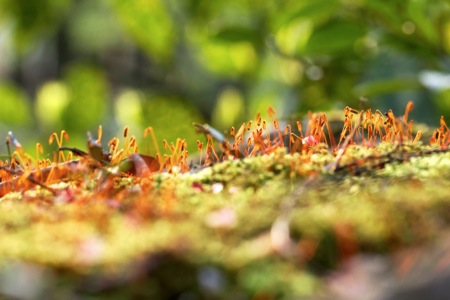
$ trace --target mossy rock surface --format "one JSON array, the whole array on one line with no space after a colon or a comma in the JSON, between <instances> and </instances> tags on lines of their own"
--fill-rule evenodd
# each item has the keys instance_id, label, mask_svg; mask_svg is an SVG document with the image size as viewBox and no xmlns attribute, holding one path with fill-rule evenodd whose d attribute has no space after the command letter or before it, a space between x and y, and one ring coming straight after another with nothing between
<instances>
[{"instance_id":1,"label":"mossy rock surface","mask_svg":"<svg viewBox=\"0 0 450 300\"><path fill-rule=\"evenodd\" d=\"M372 260L374 256L382 258L386 279L393 275L392 286L397 282L396 268L403 270L400 263L394 259L399 252L431 246L448 234L450 220L450 153L418 145L381 144L375 148L349 147L336 168L336 155L322 149L311 155L287 154L283 148L266 155L241 159L229 159L211 166L182 174L158 173L149 178L115 178L107 193L101 190L102 181L86 177L85 189L75 188L74 182L60 183L60 194L55 196L40 188L6 194L0 201L0 282L3 294L20 298L71 297L102 298L106 296L119 299L134 297L160 298L225 299L312 297L332 298L342 294L330 273L340 274L343 265L370 254L365 262ZM19 287L7 286L10 281L25 277L36 283ZM435 268L448 269L443 259L437 259ZM376 279L366 281L378 289Z\"/></svg>"}]
</instances>

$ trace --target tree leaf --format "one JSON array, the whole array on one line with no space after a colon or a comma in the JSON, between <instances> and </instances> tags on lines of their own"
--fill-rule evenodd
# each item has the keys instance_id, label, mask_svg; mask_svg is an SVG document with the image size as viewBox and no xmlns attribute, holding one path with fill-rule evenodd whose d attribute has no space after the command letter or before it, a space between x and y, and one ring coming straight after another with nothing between
<instances>
[{"instance_id":1,"label":"tree leaf","mask_svg":"<svg viewBox=\"0 0 450 300\"><path fill-rule=\"evenodd\" d=\"M235 26L230 26L222 29L212 36L213 40L218 42L233 43L237 42L248 41L253 42L259 35L254 29L250 28Z\"/></svg>"},{"instance_id":2,"label":"tree leaf","mask_svg":"<svg viewBox=\"0 0 450 300\"><path fill-rule=\"evenodd\" d=\"M166 8L164 1L158 0L138 1L140 0L111 0L111 5L125 29L141 48L152 58L160 62L167 62L171 60L175 48L174 46L176 35L175 26L171 15Z\"/></svg>"},{"instance_id":3,"label":"tree leaf","mask_svg":"<svg viewBox=\"0 0 450 300\"><path fill-rule=\"evenodd\" d=\"M306 54L337 54L340 52L353 52L353 49L355 42L366 34L366 29L364 25L356 22L336 21L325 24L325 26L314 31L303 49L300 49L300 52Z\"/></svg>"},{"instance_id":4,"label":"tree leaf","mask_svg":"<svg viewBox=\"0 0 450 300\"><path fill-rule=\"evenodd\" d=\"M335 14L337 9L341 7L339 1L333 0L317 0L315 1L303 1L301 7L296 10L292 13L288 14L287 12L288 16L282 24L284 25L293 21L299 18L305 18L311 21L316 24L320 23L325 20L331 18Z\"/></svg>"},{"instance_id":5,"label":"tree leaf","mask_svg":"<svg viewBox=\"0 0 450 300\"><path fill-rule=\"evenodd\" d=\"M387 94L401 91L410 90L416 90L421 88L422 86L418 78L415 77L411 78L394 78L383 80L374 81L358 85L354 87L353 94L358 97L361 96L371 96L383 94Z\"/></svg>"},{"instance_id":6,"label":"tree leaf","mask_svg":"<svg viewBox=\"0 0 450 300\"><path fill-rule=\"evenodd\" d=\"M432 22L433 20L427 13L429 2L421 0L417 0L413 1L409 1L407 9L409 15L411 19L416 25L420 31L427 40L434 45L437 45L438 41L438 31L434 27Z\"/></svg>"}]
</instances>

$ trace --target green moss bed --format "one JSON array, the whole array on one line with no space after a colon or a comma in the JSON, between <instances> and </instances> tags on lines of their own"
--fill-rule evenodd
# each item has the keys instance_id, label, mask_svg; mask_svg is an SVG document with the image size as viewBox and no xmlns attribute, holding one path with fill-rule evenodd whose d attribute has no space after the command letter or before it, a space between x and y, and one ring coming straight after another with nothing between
<instances>
[{"instance_id":1,"label":"green moss bed","mask_svg":"<svg viewBox=\"0 0 450 300\"><path fill-rule=\"evenodd\" d=\"M386 299L410 283L421 282L421 274L428 279L445 272L450 261L443 251L450 223L450 153L417 144L397 146L383 143L370 149L350 145L336 166L336 156L324 149L306 158L300 154L287 154L285 149L279 149L267 155L229 160L185 173L155 173L149 178L116 178L107 195L95 191L101 183L86 177L85 189L70 189L75 183L69 180L56 185L62 192L55 196L38 187L22 192L10 192L0 199L0 293L7 299L307 299ZM431 261L423 262L429 253L435 253Z\"/></svg>"}]
</instances>

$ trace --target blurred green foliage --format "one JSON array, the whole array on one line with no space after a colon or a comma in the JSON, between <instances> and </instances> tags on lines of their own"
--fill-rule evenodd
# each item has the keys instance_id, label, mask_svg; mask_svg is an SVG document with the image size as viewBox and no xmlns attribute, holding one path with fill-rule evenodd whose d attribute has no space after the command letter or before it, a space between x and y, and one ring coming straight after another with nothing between
<instances>
[{"instance_id":1,"label":"blurred green foliage","mask_svg":"<svg viewBox=\"0 0 450 300\"><path fill-rule=\"evenodd\" d=\"M0 84L0 93L2 100L2 104L0 110L0 120L8 120L11 125L28 125L31 123L29 117L31 113L27 100L23 92L17 87L12 84L4 82Z\"/></svg>"},{"instance_id":2,"label":"blurred green foliage","mask_svg":"<svg viewBox=\"0 0 450 300\"><path fill-rule=\"evenodd\" d=\"M20 131L19 139L39 135L46 138L54 131L67 129L73 138L72 143L83 148L86 130L96 131L98 125L103 123L106 139L121 133L124 125L129 125L139 139L143 128L153 125L161 143L163 138L174 142L177 136L185 138L194 146L197 138L191 125L192 121L210 123L222 130L253 117L257 111L265 113L268 105L275 107L281 117L303 114L310 110L326 110L341 109L347 105L358 107L361 97L369 98L367 106L383 109L391 107L400 115L407 101L412 100L417 104L412 119L423 122L436 122L440 114L450 117L450 3L446 0L427 1L423 0L384 1L380 0L319 0L313 1L269 0L264 1L232 0L205 1L199 0L122 0L74 1L0 0L0 49L2 53L0 64L0 129Z\"/></svg>"}]
</instances>

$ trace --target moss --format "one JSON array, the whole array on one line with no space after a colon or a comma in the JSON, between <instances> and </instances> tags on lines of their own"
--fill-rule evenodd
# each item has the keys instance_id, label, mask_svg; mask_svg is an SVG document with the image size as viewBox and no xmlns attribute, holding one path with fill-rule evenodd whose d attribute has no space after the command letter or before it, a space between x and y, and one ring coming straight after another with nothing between
<instances>
[{"instance_id":1,"label":"moss","mask_svg":"<svg viewBox=\"0 0 450 300\"><path fill-rule=\"evenodd\" d=\"M51 186L57 190L56 196L44 188L28 189L25 193L11 192L0 198L0 264L7 265L15 260L48 267L54 270L64 270L76 281L80 278L100 282L108 287L94 289L88 284L79 288L87 293L115 289L125 283L139 285L140 280L146 281L150 290L139 292L147 295L179 296L186 292L200 297L225 298L227 294L269 298L317 294L322 287L321 274L333 269L352 255L363 252L388 253L392 250L430 242L449 229L450 191L446 188L450 174L450 153L418 144L407 143L401 146L391 143L381 143L375 147L350 146L344 151L334 153L318 145L292 154L280 148L263 155L238 159L230 159L184 173L157 172L148 177L104 175L101 171L68 183ZM216 282L203 282L200 274L206 270L215 274ZM190 273L190 279L183 282L179 280L180 269ZM288 225L280 229L275 226L280 219Z\"/></svg>"}]
</instances>

